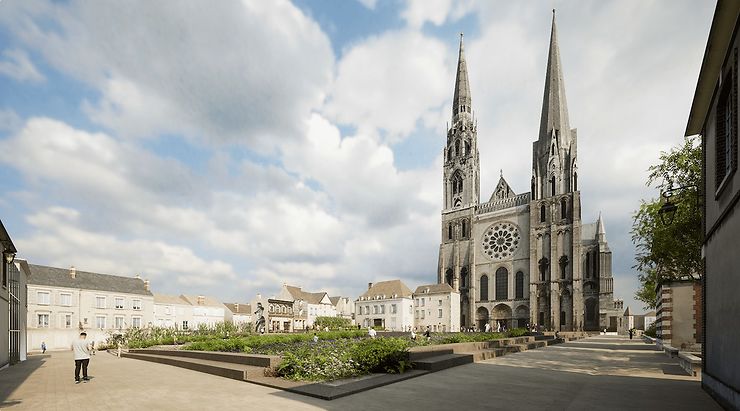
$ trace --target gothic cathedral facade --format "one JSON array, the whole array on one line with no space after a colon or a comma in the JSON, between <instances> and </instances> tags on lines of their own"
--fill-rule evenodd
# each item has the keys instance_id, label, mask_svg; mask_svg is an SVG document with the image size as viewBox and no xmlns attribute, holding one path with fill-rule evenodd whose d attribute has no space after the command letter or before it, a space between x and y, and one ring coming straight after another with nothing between
<instances>
[{"instance_id":1,"label":"gothic cathedral facade","mask_svg":"<svg viewBox=\"0 0 740 411\"><path fill-rule=\"evenodd\" d=\"M442 232L438 265L438 283L447 283L461 294L461 326L482 329L486 324L499 322L510 328L534 324L553 330L595 330L609 327L609 316L613 309L613 282L611 270L611 257L601 216L594 223L584 224L581 220L581 197L578 189L577 132L569 124L555 20L553 16L539 135L533 144L530 192L516 194L502 175L489 200L480 203L480 162L477 141L477 124L474 119L463 41L461 37L452 111L452 120L444 150Z\"/></svg>"}]
</instances>

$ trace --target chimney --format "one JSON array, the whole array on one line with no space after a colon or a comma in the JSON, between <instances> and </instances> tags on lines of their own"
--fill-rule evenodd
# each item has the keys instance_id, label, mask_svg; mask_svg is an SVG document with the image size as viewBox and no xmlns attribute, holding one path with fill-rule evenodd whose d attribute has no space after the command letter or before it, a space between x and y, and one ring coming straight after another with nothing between
<instances>
[{"instance_id":1,"label":"chimney","mask_svg":"<svg viewBox=\"0 0 740 411\"><path fill-rule=\"evenodd\" d=\"M73 266L72 265L69 272L70 278L75 279L76 277L76 268Z\"/></svg>"},{"instance_id":2,"label":"chimney","mask_svg":"<svg viewBox=\"0 0 740 411\"><path fill-rule=\"evenodd\" d=\"M198 295L197 298L197 304L200 305L204 305L204 299L205 297L201 295Z\"/></svg>"},{"instance_id":3,"label":"chimney","mask_svg":"<svg viewBox=\"0 0 740 411\"><path fill-rule=\"evenodd\" d=\"M150 281L148 280L144 280L144 284L146 291L150 291Z\"/></svg>"},{"instance_id":4,"label":"chimney","mask_svg":"<svg viewBox=\"0 0 740 411\"><path fill-rule=\"evenodd\" d=\"M238 314L239 311L239 304L237 303L233 304L235 305L235 309Z\"/></svg>"},{"instance_id":5,"label":"chimney","mask_svg":"<svg viewBox=\"0 0 740 411\"><path fill-rule=\"evenodd\" d=\"M374 283L370 282L368 284L368 290L371 289L371 288L373 284Z\"/></svg>"}]
</instances>

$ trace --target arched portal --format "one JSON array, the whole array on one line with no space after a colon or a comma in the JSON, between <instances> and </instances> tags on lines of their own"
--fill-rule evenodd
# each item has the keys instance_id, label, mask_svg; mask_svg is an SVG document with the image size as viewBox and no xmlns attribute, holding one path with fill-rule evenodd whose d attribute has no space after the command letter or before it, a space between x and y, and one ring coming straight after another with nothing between
<instances>
[{"instance_id":1,"label":"arched portal","mask_svg":"<svg viewBox=\"0 0 740 411\"><path fill-rule=\"evenodd\" d=\"M512 308L505 304L499 304L494 307L492 316L495 321L501 324L502 327L511 328L512 320ZM494 328L496 328L496 324L494 324Z\"/></svg>"},{"instance_id":2,"label":"arched portal","mask_svg":"<svg viewBox=\"0 0 740 411\"><path fill-rule=\"evenodd\" d=\"M478 328L482 330L483 329L485 328L485 324L488 323L489 319L489 314L488 310L484 307L479 307L476 312L476 317Z\"/></svg>"}]
</instances>

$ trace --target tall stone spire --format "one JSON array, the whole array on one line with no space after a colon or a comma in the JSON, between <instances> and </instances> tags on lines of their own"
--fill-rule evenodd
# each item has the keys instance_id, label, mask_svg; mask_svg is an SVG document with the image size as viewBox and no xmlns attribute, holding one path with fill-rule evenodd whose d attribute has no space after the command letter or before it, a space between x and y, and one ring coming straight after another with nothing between
<instances>
[{"instance_id":1,"label":"tall stone spire","mask_svg":"<svg viewBox=\"0 0 740 411\"><path fill-rule=\"evenodd\" d=\"M542 109L539 140L543 140L551 136L554 130L559 130L559 133L567 138L570 130L569 125L568 114L562 70L557 35L557 30L555 18L555 10L553 9L552 25L546 76Z\"/></svg>"},{"instance_id":2,"label":"tall stone spire","mask_svg":"<svg viewBox=\"0 0 740 411\"><path fill-rule=\"evenodd\" d=\"M464 112L470 115L471 111L471 96L468 77L466 61L464 52L463 33L461 33L460 38L459 55L452 110L453 108L453 124L456 120L459 113Z\"/></svg>"}]
</instances>

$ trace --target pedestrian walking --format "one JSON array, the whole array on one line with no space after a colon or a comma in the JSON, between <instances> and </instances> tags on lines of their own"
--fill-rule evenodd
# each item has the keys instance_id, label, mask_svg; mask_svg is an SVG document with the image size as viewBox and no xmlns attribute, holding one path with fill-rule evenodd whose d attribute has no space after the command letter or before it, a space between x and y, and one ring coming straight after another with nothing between
<instances>
[{"instance_id":1,"label":"pedestrian walking","mask_svg":"<svg viewBox=\"0 0 740 411\"><path fill-rule=\"evenodd\" d=\"M375 339L377 334L373 327L368 327L368 334L370 338Z\"/></svg>"},{"instance_id":2,"label":"pedestrian walking","mask_svg":"<svg viewBox=\"0 0 740 411\"><path fill-rule=\"evenodd\" d=\"M45 342L43 340L41 344L42 354L46 353L45 352L47 347L46 346Z\"/></svg>"},{"instance_id":3,"label":"pedestrian walking","mask_svg":"<svg viewBox=\"0 0 740 411\"><path fill-rule=\"evenodd\" d=\"M491 327L489 323L486 323L485 326L485 332L487 333L491 331Z\"/></svg>"},{"instance_id":4,"label":"pedestrian walking","mask_svg":"<svg viewBox=\"0 0 740 411\"><path fill-rule=\"evenodd\" d=\"M81 332L78 340L73 343L72 347L74 355L75 365L75 383L80 383L80 370L82 370L82 380L86 382L89 381L88 372L88 367L90 359L90 345L86 339L87 335L85 332Z\"/></svg>"},{"instance_id":5,"label":"pedestrian walking","mask_svg":"<svg viewBox=\"0 0 740 411\"><path fill-rule=\"evenodd\" d=\"M412 328L411 331L410 337L412 341L416 341L417 337L417 336L414 330Z\"/></svg>"},{"instance_id":6,"label":"pedestrian walking","mask_svg":"<svg viewBox=\"0 0 740 411\"><path fill-rule=\"evenodd\" d=\"M426 329L423 335L426 337L427 341L431 340L431 329L429 325L427 325Z\"/></svg>"},{"instance_id":7,"label":"pedestrian walking","mask_svg":"<svg viewBox=\"0 0 740 411\"><path fill-rule=\"evenodd\" d=\"M629 329L628 331L630 340L634 339L633 338L634 331L633 329Z\"/></svg>"}]
</instances>

